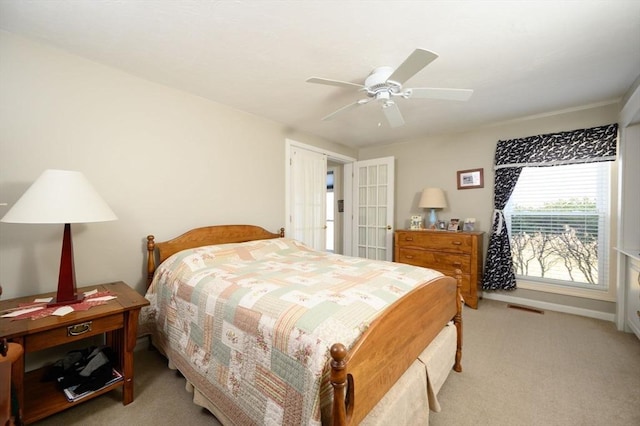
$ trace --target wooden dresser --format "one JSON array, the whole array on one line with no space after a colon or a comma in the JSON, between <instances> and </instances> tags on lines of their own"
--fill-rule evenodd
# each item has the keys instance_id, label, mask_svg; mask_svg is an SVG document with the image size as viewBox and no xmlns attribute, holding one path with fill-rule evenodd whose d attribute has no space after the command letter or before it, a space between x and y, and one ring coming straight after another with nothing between
<instances>
[{"instance_id":1,"label":"wooden dresser","mask_svg":"<svg viewBox=\"0 0 640 426\"><path fill-rule=\"evenodd\" d=\"M394 261L434 269L459 280L462 284L461 292L466 304L477 310L479 294L481 288L483 263L482 259L483 241L483 232L457 232L422 230L401 230L395 232L394 243Z\"/></svg>"}]
</instances>

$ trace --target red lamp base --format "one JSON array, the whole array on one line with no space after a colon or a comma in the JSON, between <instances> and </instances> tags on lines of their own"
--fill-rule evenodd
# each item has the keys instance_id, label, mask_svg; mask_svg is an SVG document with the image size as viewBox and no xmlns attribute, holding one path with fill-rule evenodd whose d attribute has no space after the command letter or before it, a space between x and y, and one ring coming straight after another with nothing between
<instances>
[{"instance_id":1,"label":"red lamp base","mask_svg":"<svg viewBox=\"0 0 640 426\"><path fill-rule=\"evenodd\" d=\"M76 295L76 285L73 255L73 251L71 235L70 224L65 224L64 231L58 285L56 300L46 305L49 307L68 305L78 303L84 300L84 295Z\"/></svg>"}]
</instances>

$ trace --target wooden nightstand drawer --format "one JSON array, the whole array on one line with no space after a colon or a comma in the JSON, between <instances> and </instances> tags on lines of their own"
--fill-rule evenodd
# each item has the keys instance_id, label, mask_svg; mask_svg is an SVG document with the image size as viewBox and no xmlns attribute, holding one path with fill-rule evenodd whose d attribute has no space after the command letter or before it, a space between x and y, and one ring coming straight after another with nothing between
<instances>
[{"instance_id":1,"label":"wooden nightstand drawer","mask_svg":"<svg viewBox=\"0 0 640 426\"><path fill-rule=\"evenodd\" d=\"M429 250L399 247L399 258L395 261L438 270L444 273L455 273L456 270L460 270L468 275L471 271L471 265L470 256L463 254L453 254L441 252L435 252Z\"/></svg>"},{"instance_id":2,"label":"wooden nightstand drawer","mask_svg":"<svg viewBox=\"0 0 640 426\"><path fill-rule=\"evenodd\" d=\"M472 237L466 234L443 232L398 232L397 239L398 246L410 246L427 247L434 250L449 252L470 253L472 249Z\"/></svg>"},{"instance_id":3,"label":"wooden nightstand drawer","mask_svg":"<svg viewBox=\"0 0 640 426\"><path fill-rule=\"evenodd\" d=\"M81 320L77 323L70 324L69 326L56 328L32 334L25 337L25 351L32 352L51 347L118 329L122 328L124 323L124 318L122 313L112 315L86 321Z\"/></svg>"}]
</instances>

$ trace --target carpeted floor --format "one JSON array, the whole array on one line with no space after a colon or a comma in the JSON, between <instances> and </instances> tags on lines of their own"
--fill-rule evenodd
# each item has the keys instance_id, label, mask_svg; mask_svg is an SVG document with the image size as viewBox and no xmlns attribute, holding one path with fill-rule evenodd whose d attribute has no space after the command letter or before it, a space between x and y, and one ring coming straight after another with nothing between
<instances>
[{"instance_id":1,"label":"carpeted floor","mask_svg":"<svg viewBox=\"0 0 640 426\"><path fill-rule=\"evenodd\" d=\"M634 335L617 332L613 323L547 311L543 315L509 308L505 303L491 300L481 300L478 311L467 308L463 312L464 327L463 372L450 374L439 395L442 413L431 413L430 424L437 426L492 425L544 426L561 425L640 425L640 342ZM120 403L120 391L115 391L38 422L36 426L111 425L220 425L213 416L190 402L192 395L185 391L185 381L177 372L169 370L164 359L155 350L136 351L135 401L126 407Z\"/></svg>"}]
</instances>

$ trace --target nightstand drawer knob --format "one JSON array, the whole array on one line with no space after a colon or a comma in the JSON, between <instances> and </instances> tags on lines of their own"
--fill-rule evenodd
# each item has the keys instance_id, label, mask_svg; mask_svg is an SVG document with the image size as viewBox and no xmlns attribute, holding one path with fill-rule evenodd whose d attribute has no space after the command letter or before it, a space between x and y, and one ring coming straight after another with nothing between
<instances>
[{"instance_id":1,"label":"nightstand drawer knob","mask_svg":"<svg viewBox=\"0 0 640 426\"><path fill-rule=\"evenodd\" d=\"M88 321L90 322L87 322L70 326L67 327L67 336L77 336L91 331L91 329L92 321Z\"/></svg>"}]
</instances>

